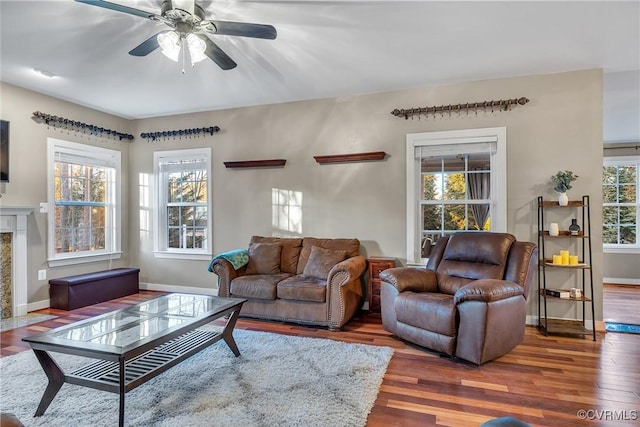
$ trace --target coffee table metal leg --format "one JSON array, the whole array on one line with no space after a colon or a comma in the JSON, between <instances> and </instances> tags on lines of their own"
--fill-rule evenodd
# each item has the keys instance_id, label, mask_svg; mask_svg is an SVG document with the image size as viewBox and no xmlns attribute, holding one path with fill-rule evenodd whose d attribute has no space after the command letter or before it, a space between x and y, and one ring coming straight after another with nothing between
<instances>
[{"instance_id":1,"label":"coffee table metal leg","mask_svg":"<svg viewBox=\"0 0 640 427\"><path fill-rule=\"evenodd\" d=\"M47 352L40 350L34 350L33 350L37 358L49 380L47 387L43 395L36 411L35 416L41 416L46 410L64 383L64 373L57 364L50 356Z\"/></svg>"},{"instance_id":2,"label":"coffee table metal leg","mask_svg":"<svg viewBox=\"0 0 640 427\"><path fill-rule=\"evenodd\" d=\"M240 312L240 308L233 312L228 321L222 333L223 338L236 357L240 355L237 345L234 339L232 334Z\"/></svg>"},{"instance_id":3,"label":"coffee table metal leg","mask_svg":"<svg viewBox=\"0 0 640 427\"><path fill-rule=\"evenodd\" d=\"M124 427L125 415L125 393L126 395L125 388L125 362L124 358L120 358L119 361L119 427Z\"/></svg>"}]
</instances>

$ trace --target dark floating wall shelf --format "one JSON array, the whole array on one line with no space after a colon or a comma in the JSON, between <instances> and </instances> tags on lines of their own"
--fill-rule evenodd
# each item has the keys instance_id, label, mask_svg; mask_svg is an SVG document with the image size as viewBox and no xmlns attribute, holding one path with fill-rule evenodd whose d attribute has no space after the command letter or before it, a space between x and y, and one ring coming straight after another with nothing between
<instances>
[{"instance_id":1,"label":"dark floating wall shelf","mask_svg":"<svg viewBox=\"0 0 640 427\"><path fill-rule=\"evenodd\" d=\"M383 160L387 154L383 151L378 151L376 152L357 153L351 154L325 155L326 156L313 156L317 163L322 164L365 161Z\"/></svg>"},{"instance_id":2,"label":"dark floating wall shelf","mask_svg":"<svg viewBox=\"0 0 640 427\"><path fill-rule=\"evenodd\" d=\"M281 167L285 165L286 161L285 159L271 159L267 160L261 160L239 161L229 161L223 162L226 168L249 168L272 167Z\"/></svg>"}]
</instances>

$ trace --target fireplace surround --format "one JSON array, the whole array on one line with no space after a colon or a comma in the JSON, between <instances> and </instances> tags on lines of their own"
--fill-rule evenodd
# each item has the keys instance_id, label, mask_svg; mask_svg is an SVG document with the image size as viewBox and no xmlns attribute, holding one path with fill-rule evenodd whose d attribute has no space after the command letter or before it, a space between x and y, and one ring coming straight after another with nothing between
<instances>
[{"instance_id":1,"label":"fireplace surround","mask_svg":"<svg viewBox=\"0 0 640 427\"><path fill-rule=\"evenodd\" d=\"M30 206L0 206L0 233L12 233L11 239L1 239L8 242L10 249L2 249L2 257L10 256L11 260L3 260L2 265L10 266L11 272L10 276L11 313L13 317L27 314L27 227L27 217L33 212L34 208ZM9 277L3 270L2 277Z\"/></svg>"}]
</instances>

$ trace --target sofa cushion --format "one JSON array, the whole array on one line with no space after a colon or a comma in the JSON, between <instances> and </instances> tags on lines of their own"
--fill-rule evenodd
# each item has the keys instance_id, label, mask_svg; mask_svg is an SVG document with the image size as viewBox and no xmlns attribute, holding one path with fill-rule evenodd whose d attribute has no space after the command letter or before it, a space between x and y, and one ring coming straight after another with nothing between
<instances>
[{"instance_id":1,"label":"sofa cushion","mask_svg":"<svg viewBox=\"0 0 640 427\"><path fill-rule=\"evenodd\" d=\"M457 327L457 309L455 305L453 296L440 293L425 293L403 292L395 299L395 310L398 321L418 328L434 332L438 334L452 337L456 335Z\"/></svg>"},{"instance_id":2,"label":"sofa cushion","mask_svg":"<svg viewBox=\"0 0 640 427\"><path fill-rule=\"evenodd\" d=\"M282 246L278 243L253 243L249 245L249 261L246 270L246 274L250 275L261 274L278 274L281 272L280 267L281 254Z\"/></svg>"},{"instance_id":3,"label":"sofa cushion","mask_svg":"<svg viewBox=\"0 0 640 427\"><path fill-rule=\"evenodd\" d=\"M298 262L297 269L297 274L303 274L307 262L311 252L311 248L315 246L332 250L342 250L346 252L347 258L351 258L360 254L360 243L358 239L346 239L342 238L336 239L321 239L309 237L304 237L302 244L302 248Z\"/></svg>"},{"instance_id":4,"label":"sofa cushion","mask_svg":"<svg viewBox=\"0 0 640 427\"><path fill-rule=\"evenodd\" d=\"M246 275L240 276L232 280L230 284L230 293L232 297L242 297L250 299L259 299L272 300L276 299L277 283L291 276L285 272L280 274L270 275Z\"/></svg>"},{"instance_id":5,"label":"sofa cushion","mask_svg":"<svg viewBox=\"0 0 640 427\"><path fill-rule=\"evenodd\" d=\"M304 276L325 280L327 280L330 270L338 263L346 259L346 252L341 250L330 250L314 246L311 249L309 258L304 268L303 273Z\"/></svg>"},{"instance_id":6,"label":"sofa cushion","mask_svg":"<svg viewBox=\"0 0 640 427\"><path fill-rule=\"evenodd\" d=\"M250 242L251 243L279 243L282 245L280 269L283 273L297 274L297 269L298 260L302 247L302 238L282 238L274 237L252 236Z\"/></svg>"},{"instance_id":7,"label":"sofa cushion","mask_svg":"<svg viewBox=\"0 0 640 427\"><path fill-rule=\"evenodd\" d=\"M280 282L277 286L277 298L285 300L305 301L312 302L318 302L322 303L326 301L326 280L306 276L296 275Z\"/></svg>"}]
</instances>

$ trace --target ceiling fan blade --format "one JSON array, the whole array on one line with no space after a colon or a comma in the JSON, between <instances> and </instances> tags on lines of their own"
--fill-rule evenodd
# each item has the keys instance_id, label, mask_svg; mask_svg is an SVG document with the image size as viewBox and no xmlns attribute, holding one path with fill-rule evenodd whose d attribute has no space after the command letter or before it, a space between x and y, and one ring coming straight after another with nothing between
<instances>
[{"instance_id":1,"label":"ceiling fan blade","mask_svg":"<svg viewBox=\"0 0 640 427\"><path fill-rule=\"evenodd\" d=\"M153 20L159 16L156 14L122 5L106 1L98 0L74 0L77 2L100 7L133 15Z\"/></svg>"},{"instance_id":2,"label":"ceiling fan blade","mask_svg":"<svg viewBox=\"0 0 640 427\"><path fill-rule=\"evenodd\" d=\"M227 21L221 21L212 20L208 21L203 21L201 26L207 31L206 23L211 22L216 28L213 32L217 34L248 37L274 40L277 35L276 29L270 25L247 23Z\"/></svg>"},{"instance_id":3,"label":"ceiling fan blade","mask_svg":"<svg viewBox=\"0 0 640 427\"><path fill-rule=\"evenodd\" d=\"M145 56L149 54L159 47L159 44L157 39L158 35L168 31L162 31L162 32L155 34L144 41L129 52L130 55L137 56Z\"/></svg>"},{"instance_id":4,"label":"ceiling fan blade","mask_svg":"<svg viewBox=\"0 0 640 427\"><path fill-rule=\"evenodd\" d=\"M223 50L207 37L200 34L195 34L206 43L206 47L205 54L213 61L223 70L227 70L235 68L237 65Z\"/></svg>"}]
</instances>

